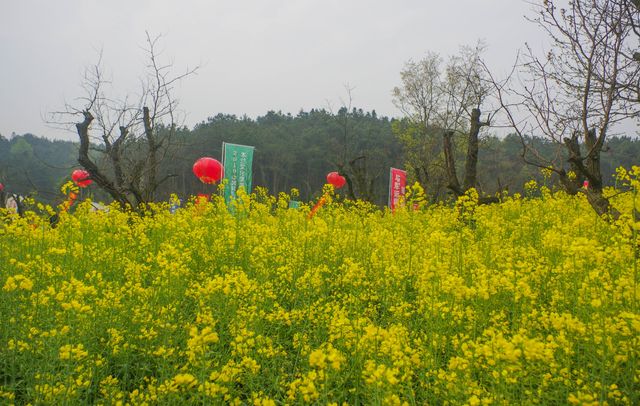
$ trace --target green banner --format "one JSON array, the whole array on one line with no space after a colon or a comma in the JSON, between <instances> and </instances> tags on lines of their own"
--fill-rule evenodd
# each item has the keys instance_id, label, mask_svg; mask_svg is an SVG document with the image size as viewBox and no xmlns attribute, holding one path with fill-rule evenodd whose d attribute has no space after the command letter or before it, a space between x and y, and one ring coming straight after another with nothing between
<instances>
[{"instance_id":1,"label":"green banner","mask_svg":"<svg viewBox=\"0 0 640 406\"><path fill-rule=\"evenodd\" d=\"M236 198L236 192L242 186L247 193L251 193L252 181L252 164L254 147L227 143L223 143L223 155L224 177L228 181L224 191L226 204L229 204L231 200Z\"/></svg>"}]
</instances>

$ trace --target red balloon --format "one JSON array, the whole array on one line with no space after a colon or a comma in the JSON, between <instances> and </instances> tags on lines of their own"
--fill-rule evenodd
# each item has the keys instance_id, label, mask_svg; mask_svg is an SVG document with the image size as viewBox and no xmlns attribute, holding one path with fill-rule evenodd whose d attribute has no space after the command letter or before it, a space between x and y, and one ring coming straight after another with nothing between
<instances>
[{"instance_id":1,"label":"red balloon","mask_svg":"<svg viewBox=\"0 0 640 406\"><path fill-rule=\"evenodd\" d=\"M88 186L93 182L90 178L90 175L87 171L83 170L74 170L71 177L78 187L83 188Z\"/></svg>"},{"instance_id":2,"label":"red balloon","mask_svg":"<svg viewBox=\"0 0 640 406\"><path fill-rule=\"evenodd\" d=\"M204 183L208 184L212 184L218 181L222 178L223 174L223 169L222 165L218 160L208 157L204 157L199 159L194 163L193 167L193 171L196 177L197 177Z\"/></svg>"},{"instance_id":3,"label":"red balloon","mask_svg":"<svg viewBox=\"0 0 640 406\"><path fill-rule=\"evenodd\" d=\"M333 185L336 189L338 189L344 186L346 182L346 179L337 172L333 171L335 172L330 172L327 176L327 181L328 183Z\"/></svg>"}]
</instances>

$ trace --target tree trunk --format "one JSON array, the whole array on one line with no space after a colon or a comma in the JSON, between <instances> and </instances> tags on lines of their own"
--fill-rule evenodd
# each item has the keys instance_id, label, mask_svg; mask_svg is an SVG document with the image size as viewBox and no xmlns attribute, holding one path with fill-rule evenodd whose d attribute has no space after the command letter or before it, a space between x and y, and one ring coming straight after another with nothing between
<instances>
[{"instance_id":1,"label":"tree trunk","mask_svg":"<svg viewBox=\"0 0 640 406\"><path fill-rule=\"evenodd\" d=\"M575 133L569 138L564 138L564 143L569 153L569 162L571 170L576 176L573 180L564 174L564 170L560 175L560 179L568 194L575 195L579 191L582 186L585 179L585 173L582 161L581 151L577 133Z\"/></svg>"},{"instance_id":2,"label":"tree trunk","mask_svg":"<svg viewBox=\"0 0 640 406\"><path fill-rule=\"evenodd\" d=\"M132 206L126 195L115 186L107 177L102 174L97 166L90 158L88 153L90 144L89 134L88 133L90 125L94 118L92 114L88 111L83 112L84 119L81 123L77 123L76 127L80 142L78 161L90 174L90 178L94 181L116 201L123 207Z\"/></svg>"},{"instance_id":3,"label":"tree trunk","mask_svg":"<svg viewBox=\"0 0 640 406\"><path fill-rule=\"evenodd\" d=\"M447 172L448 183L447 187L457 196L461 196L464 192L461 188L457 175L455 165L455 160L452 142L453 131L445 131L443 134L443 147L445 156L446 174Z\"/></svg>"},{"instance_id":4,"label":"tree trunk","mask_svg":"<svg viewBox=\"0 0 640 406\"><path fill-rule=\"evenodd\" d=\"M576 180L574 180L570 179L566 172L563 169L559 174L559 179L563 186L566 192L571 195L575 195L579 192L580 188L580 187Z\"/></svg>"},{"instance_id":5,"label":"tree trunk","mask_svg":"<svg viewBox=\"0 0 640 406\"><path fill-rule=\"evenodd\" d=\"M445 131L443 135L443 147L445 155L445 162L448 181L447 188L451 190L456 196L460 196L470 189L478 187L477 176L477 169L479 145L479 132L482 127L489 124L486 122L481 122L480 117L481 111L475 107L472 111L470 119L470 127L468 135L468 144L465 165L465 169L463 181L463 185L461 186L457 176L455 164L455 159L452 140L453 131ZM478 204L488 204L500 202L497 197L489 196L487 197L479 197Z\"/></svg>"},{"instance_id":6,"label":"tree trunk","mask_svg":"<svg viewBox=\"0 0 640 406\"><path fill-rule=\"evenodd\" d=\"M595 130L591 129L585 135L585 144L588 152L585 161L586 172L585 175L589 179L590 185L597 189L602 189L603 185L600 163L600 158L602 147L601 139L596 139Z\"/></svg>"},{"instance_id":7,"label":"tree trunk","mask_svg":"<svg viewBox=\"0 0 640 406\"><path fill-rule=\"evenodd\" d=\"M109 155L112 161L115 177L115 182L117 187L121 189L124 187L124 176L122 168L121 157L121 150L120 148L125 139L128 134L128 128L121 126L119 128L120 132L120 136L118 138L111 146L108 150Z\"/></svg>"},{"instance_id":8,"label":"tree trunk","mask_svg":"<svg viewBox=\"0 0 640 406\"><path fill-rule=\"evenodd\" d=\"M344 165L340 164L338 164L338 173L339 175L344 177L346 181L347 187L347 194L349 199L354 200L356 199L356 197L354 189L353 181L351 177L344 169Z\"/></svg>"},{"instance_id":9,"label":"tree trunk","mask_svg":"<svg viewBox=\"0 0 640 406\"><path fill-rule=\"evenodd\" d=\"M465 166L465 173L463 183L463 188L465 191L476 187L477 181L477 168L479 144L478 139L479 132L483 124L480 121L480 110L476 108L472 109L470 128L468 138L468 145Z\"/></svg>"},{"instance_id":10,"label":"tree trunk","mask_svg":"<svg viewBox=\"0 0 640 406\"><path fill-rule=\"evenodd\" d=\"M351 172L356 185L357 195L354 189L354 196L360 199L367 201L371 201L368 191L368 181L367 164L366 156L362 155L354 159L349 162L349 167L351 168ZM362 164L357 164L362 161Z\"/></svg>"},{"instance_id":11,"label":"tree trunk","mask_svg":"<svg viewBox=\"0 0 640 406\"><path fill-rule=\"evenodd\" d=\"M416 179L423 189L426 190L428 177L429 173L426 167L424 166L420 166L422 167L414 168L414 172L416 177Z\"/></svg>"},{"instance_id":12,"label":"tree trunk","mask_svg":"<svg viewBox=\"0 0 640 406\"><path fill-rule=\"evenodd\" d=\"M620 217L620 212L611 205L609 199L604 196L603 191L603 185L600 164L600 156L602 149L602 138L597 138L595 134L595 130L591 129L584 134L585 138L585 146L588 152L585 158L582 157L578 140L577 135L574 134L570 139L565 137L564 142L569 152L569 156L568 160L572 169L577 174L576 181L570 181L561 173L560 179L568 193L574 194L581 190L585 193L588 201L599 216L609 215L614 221ZM580 189L585 178L589 181L588 187Z\"/></svg>"},{"instance_id":13,"label":"tree trunk","mask_svg":"<svg viewBox=\"0 0 640 406\"><path fill-rule=\"evenodd\" d=\"M143 109L143 121L148 148L147 167L143 172L146 179L143 179L142 195L143 195L146 202L153 201L155 192L158 185L156 177L158 168L157 155L158 146L156 140L154 129L152 126L152 120L149 109L146 105Z\"/></svg>"},{"instance_id":14,"label":"tree trunk","mask_svg":"<svg viewBox=\"0 0 640 406\"><path fill-rule=\"evenodd\" d=\"M611 205L609 199L604 196L601 189L599 190L590 187L585 190L585 193L588 201L597 214L601 216L610 215L612 220L617 220L620 216L620 212Z\"/></svg>"}]
</instances>

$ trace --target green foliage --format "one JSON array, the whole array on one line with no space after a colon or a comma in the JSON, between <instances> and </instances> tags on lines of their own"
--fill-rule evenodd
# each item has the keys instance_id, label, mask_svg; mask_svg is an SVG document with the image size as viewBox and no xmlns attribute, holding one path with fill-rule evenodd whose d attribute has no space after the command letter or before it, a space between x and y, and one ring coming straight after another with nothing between
<instances>
[{"instance_id":1,"label":"green foliage","mask_svg":"<svg viewBox=\"0 0 640 406\"><path fill-rule=\"evenodd\" d=\"M54 141L38 137L31 134L27 134L20 136L15 136L8 140L0 136L0 182L4 183L8 193L15 193L21 195L37 195L38 200L49 203L59 203L63 198L59 193L59 187L70 174L74 166L77 166L76 159L77 150L75 143L63 141Z\"/></svg>"},{"instance_id":2,"label":"green foliage","mask_svg":"<svg viewBox=\"0 0 640 406\"><path fill-rule=\"evenodd\" d=\"M288 191L293 187L299 189L303 200L307 200L319 194L328 172L336 170L338 163L343 162L344 152L347 147L350 158L363 155L367 156L368 169L375 177L375 203L382 204L386 201L388 170L389 166L402 166L401 152L391 133L391 121L385 117L378 117L375 113L354 109L348 113L343 109L336 114L323 110L302 111L295 116L273 111L255 119L220 114L199 124L191 131L187 130L179 131L176 138L179 150L175 158L162 172L179 175L162 188L160 195L166 196L175 191L184 195L205 189L191 173L191 165L196 158L205 155L220 158L222 141L255 146L253 179L256 186L265 187L272 193ZM345 114L349 115L348 138L345 149L344 132L340 119Z\"/></svg>"},{"instance_id":3,"label":"green foliage","mask_svg":"<svg viewBox=\"0 0 640 406\"><path fill-rule=\"evenodd\" d=\"M192 175L192 164L200 156L210 156L220 159L222 141L256 146L253 174L255 186L266 187L272 195L295 188L300 189L300 199L306 201L319 196L327 173L338 169L337 164L361 155L367 156L367 172L373 180L374 204L384 205L387 199L389 166L408 169L410 183L416 181L422 153L431 155L429 171L430 180L424 183L427 196L432 200L446 198L446 190L438 175L442 168L441 146L437 143L429 144L419 128L405 120L391 119L357 109L349 111L342 109L334 114L327 110L302 111L295 115L272 111L255 119L219 114L197 125L192 129L182 128L177 130L173 140L174 145L168 152L170 158L163 161L159 176L172 175L160 188L156 199L165 200L174 192L182 198L198 193L211 192L210 187L203 185ZM48 203L59 203L65 198L59 194L60 185L69 179L70 173L77 165L77 143L63 141L54 141L26 134L7 139L0 136L0 182L4 183L8 192L24 195L37 194L38 200ZM524 164L520 158L521 142L517 135L502 137L488 136L481 140L478 165L479 187L484 193L491 194L506 188L512 193L521 192L525 182L533 178L542 184L544 180L538 169ZM615 167L637 165L640 154L640 141L629 137L610 138L602 155L602 166L605 183L612 186ZM555 152L552 144L536 139L534 145L544 156L552 156ZM466 145L456 145L457 163L463 164ZM107 199L94 186L82 193L93 193L95 199ZM345 142L343 120L348 117L347 137ZM546 184L551 187L556 180L553 176ZM136 152L135 144L130 151Z\"/></svg>"}]
</instances>

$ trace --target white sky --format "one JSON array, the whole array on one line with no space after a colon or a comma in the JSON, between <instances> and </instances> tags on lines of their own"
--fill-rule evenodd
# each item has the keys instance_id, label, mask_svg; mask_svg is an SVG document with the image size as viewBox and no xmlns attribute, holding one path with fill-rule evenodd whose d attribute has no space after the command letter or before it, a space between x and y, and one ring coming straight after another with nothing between
<instances>
[{"instance_id":1,"label":"white sky","mask_svg":"<svg viewBox=\"0 0 640 406\"><path fill-rule=\"evenodd\" d=\"M152 34L162 34L163 57L174 62L175 72L200 64L198 74L182 82L175 91L189 127L221 112L254 117L275 109L295 114L302 109L339 107L345 96L344 84L352 86L353 106L367 110L375 109L380 115L397 116L402 114L392 105L391 89L400 83L399 73L407 59L419 59L428 51L436 51L445 56L456 53L460 45L473 45L480 38L489 46L485 57L498 76L510 69L517 50L526 42L540 44L545 38L536 27L523 18L532 8L525 0L386 0L210 0L128 0L93 1L87 0L0 0L0 135L28 133L54 138L75 139L75 135L47 127L42 116L81 95L80 85L84 69L97 61L98 50L102 49L104 67L114 86L122 92L137 93L144 66L145 29Z\"/></svg>"}]
</instances>

